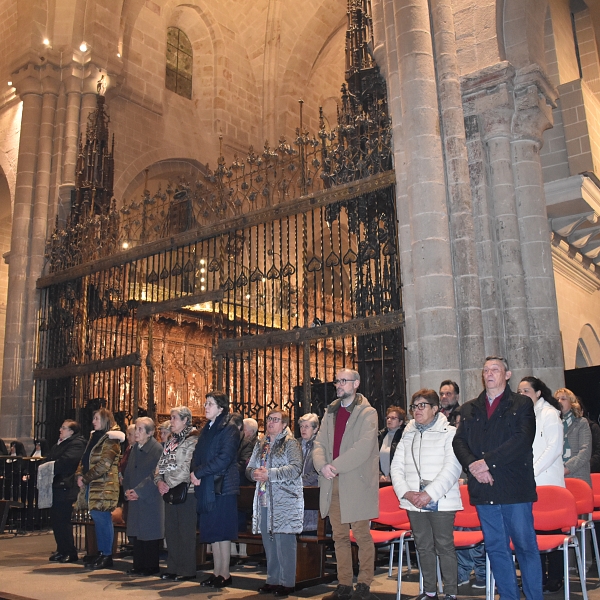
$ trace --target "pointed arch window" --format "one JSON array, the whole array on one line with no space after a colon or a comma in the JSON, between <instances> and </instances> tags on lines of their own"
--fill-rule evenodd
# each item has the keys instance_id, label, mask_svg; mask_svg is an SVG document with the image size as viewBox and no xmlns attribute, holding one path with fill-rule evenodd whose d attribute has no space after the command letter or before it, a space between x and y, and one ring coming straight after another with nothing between
<instances>
[{"instance_id":1,"label":"pointed arch window","mask_svg":"<svg viewBox=\"0 0 600 600\"><path fill-rule=\"evenodd\" d=\"M166 76L166 88L188 99L192 99L192 86L193 52L189 37L181 30L175 27L169 27L167 31Z\"/></svg>"}]
</instances>

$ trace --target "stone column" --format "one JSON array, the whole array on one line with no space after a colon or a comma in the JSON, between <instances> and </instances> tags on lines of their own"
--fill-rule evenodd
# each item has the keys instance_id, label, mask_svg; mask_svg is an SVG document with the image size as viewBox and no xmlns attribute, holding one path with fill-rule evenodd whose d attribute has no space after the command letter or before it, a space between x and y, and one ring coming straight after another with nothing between
<instances>
[{"instance_id":1,"label":"stone column","mask_svg":"<svg viewBox=\"0 0 600 600\"><path fill-rule=\"evenodd\" d=\"M439 128L439 116L435 72L428 6L426 0L401 0L394 3L395 34L401 80L400 99L404 131L402 139L394 136L394 145L403 143L406 157L407 196L414 289L414 307L416 318L416 335L421 386L436 388L444 378L460 379L460 366L457 324L448 218L443 156ZM401 235L408 233L401 229Z\"/></svg>"},{"instance_id":2,"label":"stone column","mask_svg":"<svg viewBox=\"0 0 600 600\"><path fill-rule=\"evenodd\" d=\"M31 379L31 372L24 374L26 305L27 301L27 280L30 244L33 194L34 193L42 108L42 101L40 80L32 65L28 66L13 75L13 82L23 103L13 215L13 222L9 260L9 275L7 303L5 349L3 367L2 396L2 418L0 422L0 437L32 437L33 411L32 396L23 396L23 381L27 376Z\"/></svg>"},{"instance_id":3,"label":"stone column","mask_svg":"<svg viewBox=\"0 0 600 600\"><path fill-rule=\"evenodd\" d=\"M532 373L553 389L564 386L564 369L551 248L541 165L539 152L543 142L542 137L543 131L552 126L552 107L556 95L538 66L534 65L526 70L519 71L515 79L515 117L513 123L512 155L516 202L527 303Z\"/></svg>"},{"instance_id":4,"label":"stone column","mask_svg":"<svg viewBox=\"0 0 600 600\"><path fill-rule=\"evenodd\" d=\"M23 375L22 392L23 398L33 397L33 380L32 375L35 362L35 352L37 336L37 315L39 307L39 293L36 287L36 281L41 276L45 260L44 256L47 233L50 184L57 98L60 86L59 72L47 64L42 74L41 83L43 96L41 114L41 125L39 131L39 141L35 196L32 215L28 273L26 285L26 295L24 333Z\"/></svg>"},{"instance_id":5,"label":"stone column","mask_svg":"<svg viewBox=\"0 0 600 600\"><path fill-rule=\"evenodd\" d=\"M446 175L454 279L459 337L462 397L467 400L478 394L481 388L481 367L485 354L477 258L475 244L472 198L469 173L464 118L457 57L453 14L451 0L430 0L439 96Z\"/></svg>"}]
</instances>

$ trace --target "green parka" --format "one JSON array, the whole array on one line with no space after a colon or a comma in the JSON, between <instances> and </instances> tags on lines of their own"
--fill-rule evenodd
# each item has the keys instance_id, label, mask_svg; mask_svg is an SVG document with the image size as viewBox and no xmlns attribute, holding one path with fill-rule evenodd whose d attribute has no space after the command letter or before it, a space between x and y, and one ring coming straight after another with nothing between
<instances>
[{"instance_id":1,"label":"green parka","mask_svg":"<svg viewBox=\"0 0 600 600\"><path fill-rule=\"evenodd\" d=\"M83 474L83 466L80 461L75 477L81 476L84 486L80 488L77 500L77 509L82 510L92 510L112 512L117 506L119 494L118 465L121 454L121 445L125 439L125 434L119 430L116 424L112 429L102 436L90 452L89 463L89 470ZM93 435L93 431L90 435L90 442Z\"/></svg>"}]
</instances>

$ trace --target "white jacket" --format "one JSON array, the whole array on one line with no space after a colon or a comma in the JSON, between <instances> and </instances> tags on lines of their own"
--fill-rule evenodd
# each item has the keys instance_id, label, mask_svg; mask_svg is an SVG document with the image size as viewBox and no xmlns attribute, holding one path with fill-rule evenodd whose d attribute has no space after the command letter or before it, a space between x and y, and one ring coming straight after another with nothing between
<instances>
[{"instance_id":1,"label":"white jacket","mask_svg":"<svg viewBox=\"0 0 600 600\"><path fill-rule=\"evenodd\" d=\"M541 397L534 405L534 409L536 421L536 431L533 446L534 475L537 486L550 485L565 487L564 474L564 466L562 458L563 448L563 426L559 411Z\"/></svg>"},{"instance_id":2,"label":"white jacket","mask_svg":"<svg viewBox=\"0 0 600 600\"><path fill-rule=\"evenodd\" d=\"M402 508L409 510L422 512L402 496L409 491L419 491L419 477L416 466L418 466L422 479L431 482L424 488L432 499L439 502L438 511L456 511L462 509L458 480L462 469L453 451L452 443L457 429L448 424L447 418L439 412L437 419L433 426L420 434L413 419L409 422L397 447L390 471L393 486Z\"/></svg>"}]
</instances>

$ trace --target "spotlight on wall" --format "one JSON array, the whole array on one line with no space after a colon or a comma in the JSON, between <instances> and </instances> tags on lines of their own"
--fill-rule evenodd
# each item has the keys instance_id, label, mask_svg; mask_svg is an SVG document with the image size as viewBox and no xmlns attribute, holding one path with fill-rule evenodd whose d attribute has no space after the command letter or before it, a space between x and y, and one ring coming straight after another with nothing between
<instances>
[{"instance_id":1,"label":"spotlight on wall","mask_svg":"<svg viewBox=\"0 0 600 600\"><path fill-rule=\"evenodd\" d=\"M44 46L49 46L50 44L50 42L48 38L44 38L43 43Z\"/></svg>"},{"instance_id":2,"label":"spotlight on wall","mask_svg":"<svg viewBox=\"0 0 600 600\"><path fill-rule=\"evenodd\" d=\"M82 42L79 48L81 52L86 52L88 48L86 42Z\"/></svg>"},{"instance_id":3,"label":"spotlight on wall","mask_svg":"<svg viewBox=\"0 0 600 600\"><path fill-rule=\"evenodd\" d=\"M12 87L13 83L12 81L8 81L7 84L9 87Z\"/></svg>"},{"instance_id":4,"label":"spotlight on wall","mask_svg":"<svg viewBox=\"0 0 600 600\"><path fill-rule=\"evenodd\" d=\"M128 249L129 247L129 243L126 241L122 243L122 248L124 249Z\"/></svg>"},{"instance_id":5,"label":"spotlight on wall","mask_svg":"<svg viewBox=\"0 0 600 600\"><path fill-rule=\"evenodd\" d=\"M118 59L119 58L121 58L121 54L119 51L117 54Z\"/></svg>"}]
</instances>

